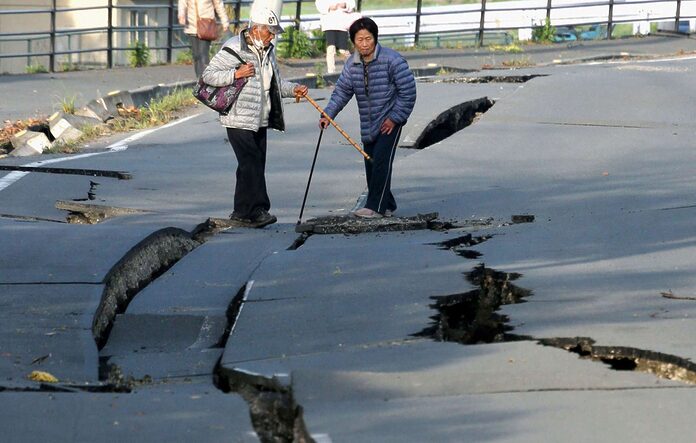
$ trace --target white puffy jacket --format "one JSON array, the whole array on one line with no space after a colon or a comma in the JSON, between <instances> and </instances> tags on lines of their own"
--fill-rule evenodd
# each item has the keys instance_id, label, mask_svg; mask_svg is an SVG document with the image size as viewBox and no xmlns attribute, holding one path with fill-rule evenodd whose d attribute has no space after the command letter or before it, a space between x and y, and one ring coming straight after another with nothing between
<instances>
[{"instance_id":1,"label":"white puffy jacket","mask_svg":"<svg viewBox=\"0 0 696 443\"><path fill-rule=\"evenodd\" d=\"M215 18L216 12L225 31L229 28L229 20L225 9L222 0L178 0L178 15L181 20L182 16L186 21L184 33L188 35L197 35L196 2L198 10L198 17L203 18Z\"/></svg>"},{"instance_id":2,"label":"white puffy jacket","mask_svg":"<svg viewBox=\"0 0 696 443\"><path fill-rule=\"evenodd\" d=\"M334 30L341 31L347 31L350 26L356 19L360 17L360 14L354 12L356 5L355 0L316 0L315 3L317 10L321 13L320 22L322 31ZM330 11L329 9L333 4L345 3L347 7Z\"/></svg>"},{"instance_id":3,"label":"white puffy jacket","mask_svg":"<svg viewBox=\"0 0 696 443\"><path fill-rule=\"evenodd\" d=\"M227 115L220 115L220 121L222 126L257 131L260 127L262 116L262 105L261 100L262 94L261 71L257 55L249 47L245 39L247 30L243 30L240 35L232 37L222 47L228 47L237 53L245 62L252 62L257 69L255 76L249 77L238 98ZM265 53L264 59L271 63L273 77L270 91L271 105L268 127L281 131L285 129L282 101L282 97L294 97L294 88L298 85L295 83L283 81L280 76L277 66L274 48L272 44ZM234 74L240 62L237 58L225 51L220 50L212 59L202 75L203 82L213 86L223 86L231 84L234 80Z\"/></svg>"}]
</instances>

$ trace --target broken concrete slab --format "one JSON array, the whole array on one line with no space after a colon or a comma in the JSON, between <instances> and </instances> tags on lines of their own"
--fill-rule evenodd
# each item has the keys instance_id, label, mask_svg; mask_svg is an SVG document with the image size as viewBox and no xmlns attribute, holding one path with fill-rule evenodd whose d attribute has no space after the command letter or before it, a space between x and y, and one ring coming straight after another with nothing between
<instances>
[{"instance_id":1,"label":"broken concrete slab","mask_svg":"<svg viewBox=\"0 0 696 443\"><path fill-rule=\"evenodd\" d=\"M296 226L295 231L299 233L330 234L354 234L370 232L381 232L415 230L421 230L428 229L430 225L429 223L437 219L439 213L433 212L434 213L420 214L415 216L389 217L385 217L374 219L367 219L356 217L351 215L343 216L329 216L313 218Z\"/></svg>"},{"instance_id":2,"label":"broken concrete slab","mask_svg":"<svg viewBox=\"0 0 696 443\"><path fill-rule=\"evenodd\" d=\"M91 100L82 111L84 115L91 118L98 119L104 122L119 115L119 108L129 109L134 107L134 102L128 91L111 91L106 96Z\"/></svg>"},{"instance_id":3,"label":"broken concrete slab","mask_svg":"<svg viewBox=\"0 0 696 443\"><path fill-rule=\"evenodd\" d=\"M130 208L121 208L109 206L59 200L55 204L56 209L69 211L67 218L68 223L75 224L97 224L109 218L115 217L148 213L148 211Z\"/></svg>"},{"instance_id":4,"label":"broken concrete slab","mask_svg":"<svg viewBox=\"0 0 696 443\"><path fill-rule=\"evenodd\" d=\"M403 233L366 234L358 236L314 236L298 250L280 252L265 260L251 278L254 283L247 286L248 293L228 342L223 360L224 367L241 361L323 351L349 345L368 344L392 340L405 340L422 329L423 322L431 315L429 296L460 292L472 289L462 274L472 266L454 254L431 244L453 236L429 231L412 231ZM397 286L389 276L400 275ZM379 264L371 265L375 256L380 256Z\"/></svg>"},{"instance_id":5,"label":"broken concrete slab","mask_svg":"<svg viewBox=\"0 0 696 443\"><path fill-rule=\"evenodd\" d=\"M10 156L17 157L22 157L42 154L43 152L51 147L51 143L45 133L26 130L22 130L16 134L11 138L11 142L14 149L10 152Z\"/></svg>"},{"instance_id":6,"label":"broken concrete slab","mask_svg":"<svg viewBox=\"0 0 696 443\"><path fill-rule=\"evenodd\" d=\"M60 111L50 116L48 120L49 126L51 133L55 139L61 142L68 143L76 140L84 135L83 128L89 126L94 126L101 125L103 121L87 117L84 117Z\"/></svg>"},{"instance_id":7,"label":"broken concrete slab","mask_svg":"<svg viewBox=\"0 0 696 443\"><path fill-rule=\"evenodd\" d=\"M290 232L246 229L231 231L216 235L194 250L144 289L130 302L127 313L134 314L224 316L233 298L247 282L253 272L266 257L289 247L296 235Z\"/></svg>"}]
</instances>

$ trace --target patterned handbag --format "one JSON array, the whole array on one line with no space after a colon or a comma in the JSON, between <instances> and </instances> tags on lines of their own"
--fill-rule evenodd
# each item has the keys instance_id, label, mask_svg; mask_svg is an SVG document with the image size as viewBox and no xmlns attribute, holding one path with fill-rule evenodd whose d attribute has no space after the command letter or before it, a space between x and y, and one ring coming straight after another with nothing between
<instances>
[{"instance_id":1,"label":"patterned handbag","mask_svg":"<svg viewBox=\"0 0 696 443\"><path fill-rule=\"evenodd\" d=\"M247 82L247 77L243 78L235 79L232 84L220 87L212 86L205 83L201 77L198 82L193 91L193 95L200 101L207 106L223 115L226 115L237 99L243 87ZM237 58L242 64L247 64L236 52L226 46L221 49L225 51Z\"/></svg>"}]
</instances>

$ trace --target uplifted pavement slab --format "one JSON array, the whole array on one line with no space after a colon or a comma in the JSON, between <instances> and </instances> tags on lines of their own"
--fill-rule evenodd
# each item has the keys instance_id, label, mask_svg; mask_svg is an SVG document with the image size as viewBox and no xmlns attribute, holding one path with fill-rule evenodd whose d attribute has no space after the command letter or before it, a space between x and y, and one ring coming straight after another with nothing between
<instances>
[{"instance_id":1,"label":"uplifted pavement slab","mask_svg":"<svg viewBox=\"0 0 696 443\"><path fill-rule=\"evenodd\" d=\"M222 344L227 339L230 307L243 289L253 272L266 257L289 247L297 235L289 230L267 231L263 230L237 229L220 233L188 254L136 295L129 304L125 313L117 316L107 342L99 354L103 358L108 357L108 365L117 365L123 373L139 378L147 375L156 379L206 374L212 376L213 369L222 352Z\"/></svg>"},{"instance_id":2,"label":"uplifted pavement slab","mask_svg":"<svg viewBox=\"0 0 696 443\"><path fill-rule=\"evenodd\" d=\"M323 434L334 442L381 442L427 441L448 442L474 441L519 442L562 441L575 442L624 440L657 443L666 441L691 442L690 424L695 389L645 389L633 390L521 392L486 394L473 394L433 397L385 399L385 398L303 401L304 417L312 434Z\"/></svg>"},{"instance_id":3,"label":"uplifted pavement slab","mask_svg":"<svg viewBox=\"0 0 696 443\"><path fill-rule=\"evenodd\" d=\"M252 273L266 257L289 248L297 236L292 230L274 226L270 226L265 229L237 229L223 232L213 237L188 254L139 293L128 306L127 314L188 315L224 315L231 301L237 293L247 282Z\"/></svg>"},{"instance_id":4,"label":"uplifted pavement slab","mask_svg":"<svg viewBox=\"0 0 696 443\"><path fill-rule=\"evenodd\" d=\"M166 441L179 442L197 441L224 442L252 442L257 441L250 421L248 407L241 397L220 392L211 385L195 383L172 385L159 385L140 388L132 393L52 393L0 392L0 401L14 406L4 409L0 417L0 428L3 432L3 441L10 443L18 442L92 442L96 441L113 442L131 441L138 442Z\"/></svg>"},{"instance_id":5,"label":"uplifted pavement slab","mask_svg":"<svg viewBox=\"0 0 696 443\"><path fill-rule=\"evenodd\" d=\"M43 284L15 285L0 284L0 340L2 344L0 351L0 387L11 381L11 384L35 387L39 384L26 379L30 373L35 370L48 372L64 383L96 382L98 373L98 354L91 330L92 317L101 297L104 285L65 284L47 285Z\"/></svg>"},{"instance_id":6,"label":"uplifted pavement slab","mask_svg":"<svg viewBox=\"0 0 696 443\"><path fill-rule=\"evenodd\" d=\"M402 233L367 234L356 236L313 236L298 250L280 252L267 259L253 275L239 317L228 340L222 362L227 368L244 361L335 350L345 346L405 340L425 327L431 315L429 296L457 293L472 289L462 274L470 270L471 264L450 251L439 249L436 243L458 236L430 231L409 231Z\"/></svg>"},{"instance_id":7,"label":"uplifted pavement slab","mask_svg":"<svg viewBox=\"0 0 696 443\"><path fill-rule=\"evenodd\" d=\"M236 369L248 375L253 374L258 378L273 379L292 388L298 400L331 400L335 401L367 399L421 398L425 397L523 391L645 388L685 386L680 383L656 378L649 374L613 371L608 365L579 358L576 354L571 354L555 348L542 346L532 341L520 341L504 343L471 345L412 338L406 340L370 345L345 346L328 352L319 352L237 363Z\"/></svg>"}]
</instances>

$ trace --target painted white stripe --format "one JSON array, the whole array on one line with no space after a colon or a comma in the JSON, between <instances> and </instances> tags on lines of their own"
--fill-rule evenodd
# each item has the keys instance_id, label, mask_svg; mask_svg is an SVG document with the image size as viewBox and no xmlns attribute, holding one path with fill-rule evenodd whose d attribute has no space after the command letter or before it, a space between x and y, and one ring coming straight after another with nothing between
<instances>
[{"instance_id":1,"label":"painted white stripe","mask_svg":"<svg viewBox=\"0 0 696 443\"><path fill-rule=\"evenodd\" d=\"M377 212L381 213L381 209L385 192L387 187L387 183L392 172L394 154L395 154L397 144L400 137L401 131L403 126L400 126L395 138L390 156L390 163L385 182L378 205Z\"/></svg>"},{"instance_id":2,"label":"painted white stripe","mask_svg":"<svg viewBox=\"0 0 696 443\"><path fill-rule=\"evenodd\" d=\"M236 326L238 320L240 316L245 305L245 303L252 288L254 283L254 280L249 280L246 286L242 301L238 312L233 325L228 335L232 335Z\"/></svg>"},{"instance_id":3,"label":"painted white stripe","mask_svg":"<svg viewBox=\"0 0 696 443\"><path fill-rule=\"evenodd\" d=\"M81 154L65 157L54 158L30 163L22 166L31 167L37 167L55 163L86 158L104 154L125 151L128 147L128 143L138 140L158 130L165 129L184 122L201 115L200 113L180 119L159 127L139 132L130 136L125 139L108 146L105 151ZM30 173L30 172L13 171L0 179L0 191L5 189Z\"/></svg>"}]
</instances>

